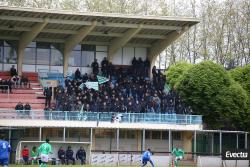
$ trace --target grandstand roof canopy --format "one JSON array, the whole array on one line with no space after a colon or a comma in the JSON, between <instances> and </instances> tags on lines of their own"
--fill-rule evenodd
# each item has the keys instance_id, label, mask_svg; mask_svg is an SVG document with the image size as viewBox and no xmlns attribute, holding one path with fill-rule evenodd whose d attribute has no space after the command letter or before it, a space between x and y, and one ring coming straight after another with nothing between
<instances>
[{"instance_id":1,"label":"grandstand roof canopy","mask_svg":"<svg viewBox=\"0 0 250 167\"><path fill-rule=\"evenodd\" d=\"M32 31L32 29L37 23L41 23L47 21L48 23L35 38L34 41L63 43L73 35L77 34L80 29L85 26L91 26L95 22L96 26L92 31L88 33L86 37L82 40L82 44L109 45L117 38L122 38L127 31L140 28L139 32L134 35L125 45L132 46L150 47L157 41L166 39L171 32L175 31L180 32L198 23L199 19L179 17L159 16L138 16L121 14L99 13L87 13L71 11L27 8L0 6L0 39L9 40L19 40L22 35L22 33Z\"/></svg>"}]
</instances>

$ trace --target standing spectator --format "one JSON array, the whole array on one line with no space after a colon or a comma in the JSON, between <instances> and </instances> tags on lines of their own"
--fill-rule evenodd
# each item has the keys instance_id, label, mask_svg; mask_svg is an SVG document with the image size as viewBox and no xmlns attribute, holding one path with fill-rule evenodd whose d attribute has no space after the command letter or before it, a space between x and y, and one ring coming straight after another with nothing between
<instances>
[{"instance_id":1,"label":"standing spectator","mask_svg":"<svg viewBox=\"0 0 250 167\"><path fill-rule=\"evenodd\" d=\"M51 106L51 102L52 92L52 88L51 87L47 87L44 89L45 103L45 107L49 106L48 107L50 108Z\"/></svg>"},{"instance_id":2,"label":"standing spectator","mask_svg":"<svg viewBox=\"0 0 250 167\"><path fill-rule=\"evenodd\" d=\"M24 145L24 147L22 151L22 155L23 159L25 165L28 165L29 159L29 150L26 145L25 147Z\"/></svg>"},{"instance_id":3,"label":"standing spectator","mask_svg":"<svg viewBox=\"0 0 250 167\"><path fill-rule=\"evenodd\" d=\"M153 82L154 86L156 85L157 75L157 73L156 66L153 66L152 71L153 78Z\"/></svg>"},{"instance_id":4,"label":"standing spectator","mask_svg":"<svg viewBox=\"0 0 250 167\"><path fill-rule=\"evenodd\" d=\"M75 72L75 78L76 80L81 79L81 73L78 67L77 70Z\"/></svg>"},{"instance_id":5,"label":"standing spectator","mask_svg":"<svg viewBox=\"0 0 250 167\"><path fill-rule=\"evenodd\" d=\"M62 146L61 146L58 151L58 157L62 165L66 164L65 163L65 151Z\"/></svg>"},{"instance_id":6,"label":"standing spectator","mask_svg":"<svg viewBox=\"0 0 250 167\"><path fill-rule=\"evenodd\" d=\"M10 73L11 77L16 76L17 75L17 71L14 65L13 64L10 70Z\"/></svg>"},{"instance_id":7,"label":"standing spectator","mask_svg":"<svg viewBox=\"0 0 250 167\"><path fill-rule=\"evenodd\" d=\"M95 57L93 64L92 62L91 66L93 70L93 74L97 75L99 72L99 65L96 58Z\"/></svg>"},{"instance_id":8,"label":"standing spectator","mask_svg":"<svg viewBox=\"0 0 250 167\"><path fill-rule=\"evenodd\" d=\"M109 63L106 57L105 56L101 63L101 68L102 74L103 76L107 76L107 72L108 68L107 70L108 66L108 62Z\"/></svg>"},{"instance_id":9,"label":"standing spectator","mask_svg":"<svg viewBox=\"0 0 250 167\"><path fill-rule=\"evenodd\" d=\"M81 146L79 150L78 150L76 154L76 158L77 160L80 159L81 163L81 165L86 164L86 153L83 147Z\"/></svg>"},{"instance_id":10,"label":"standing spectator","mask_svg":"<svg viewBox=\"0 0 250 167\"><path fill-rule=\"evenodd\" d=\"M74 166L75 162L75 158L73 156L74 153L72 149L71 150L71 146L68 146L68 149L66 151L66 160L67 166L69 164L69 160L71 160L73 163Z\"/></svg>"}]
</instances>

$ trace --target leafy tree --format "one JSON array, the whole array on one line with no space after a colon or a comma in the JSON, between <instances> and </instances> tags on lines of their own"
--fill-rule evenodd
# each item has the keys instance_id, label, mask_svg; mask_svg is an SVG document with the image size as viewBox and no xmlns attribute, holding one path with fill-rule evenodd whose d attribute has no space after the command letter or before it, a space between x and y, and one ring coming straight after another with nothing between
<instances>
[{"instance_id":1,"label":"leafy tree","mask_svg":"<svg viewBox=\"0 0 250 167\"><path fill-rule=\"evenodd\" d=\"M239 121L242 117L243 113L241 113L246 106L247 98L246 93L242 87L238 84L234 82L230 75L225 71L223 67L210 61L206 61L193 66L186 72L181 76L176 86L177 90L186 103L190 105L193 109L196 114L200 114L204 116L204 121L212 128L235 128L239 126Z\"/></svg>"},{"instance_id":2,"label":"leafy tree","mask_svg":"<svg viewBox=\"0 0 250 167\"><path fill-rule=\"evenodd\" d=\"M167 81L172 89L175 85L178 81L181 75L187 71L192 67L192 64L187 63L182 61L170 66L168 70L166 72Z\"/></svg>"},{"instance_id":3,"label":"leafy tree","mask_svg":"<svg viewBox=\"0 0 250 167\"><path fill-rule=\"evenodd\" d=\"M250 65L245 65L247 66L239 67L238 67L234 69L229 71L229 72L233 79L241 85L246 92L247 94L247 106L244 113L243 114L244 119L241 121L243 121L243 125L242 126L249 130L250 130Z\"/></svg>"},{"instance_id":4,"label":"leafy tree","mask_svg":"<svg viewBox=\"0 0 250 167\"><path fill-rule=\"evenodd\" d=\"M238 82L247 92L250 99L250 64L242 67L238 67L234 69L229 71L230 74L236 82Z\"/></svg>"}]
</instances>

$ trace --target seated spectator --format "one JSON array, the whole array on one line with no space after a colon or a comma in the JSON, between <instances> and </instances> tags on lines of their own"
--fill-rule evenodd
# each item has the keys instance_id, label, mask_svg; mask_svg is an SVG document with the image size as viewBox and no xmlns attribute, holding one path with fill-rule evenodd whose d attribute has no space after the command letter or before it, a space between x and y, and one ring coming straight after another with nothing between
<instances>
[{"instance_id":1,"label":"seated spectator","mask_svg":"<svg viewBox=\"0 0 250 167\"><path fill-rule=\"evenodd\" d=\"M61 146L58 151L58 157L62 165L66 164L65 163L65 153L66 155L65 151L62 146Z\"/></svg>"},{"instance_id":2,"label":"seated spectator","mask_svg":"<svg viewBox=\"0 0 250 167\"><path fill-rule=\"evenodd\" d=\"M29 81L27 77L24 75L22 75L20 82L20 84L26 87L27 87Z\"/></svg>"},{"instance_id":3,"label":"seated spectator","mask_svg":"<svg viewBox=\"0 0 250 167\"><path fill-rule=\"evenodd\" d=\"M17 75L17 71L14 65L13 64L10 70L10 73L11 77L16 76Z\"/></svg>"},{"instance_id":4,"label":"seated spectator","mask_svg":"<svg viewBox=\"0 0 250 167\"><path fill-rule=\"evenodd\" d=\"M16 111L22 111L24 108L23 104L20 102L19 101L15 108Z\"/></svg>"},{"instance_id":5,"label":"seated spectator","mask_svg":"<svg viewBox=\"0 0 250 167\"><path fill-rule=\"evenodd\" d=\"M25 114L28 115L30 114L31 107L29 103L26 103L24 106Z\"/></svg>"},{"instance_id":6,"label":"seated spectator","mask_svg":"<svg viewBox=\"0 0 250 167\"><path fill-rule=\"evenodd\" d=\"M71 160L73 163L74 166L75 162L75 158L73 157L74 153L72 149L71 150L71 146L68 146L68 149L66 151L66 164L68 165L69 164L69 160Z\"/></svg>"},{"instance_id":7,"label":"seated spectator","mask_svg":"<svg viewBox=\"0 0 250 167\"><path fill-rule=\"evenodd\" d=\"M16 75L11 78L11 82L13 83L15 88L17 88L18 85L20 85L20 77Z\"/></svg>"},{"instance_id":8,"label":"seated spectator","mask_svg":"<svg viewBox=\"0 0 250 167\"><path fill-rule=\"evenodd\" d=\"M76 158L77 160L80 159L81 163L81 165L86 164L86 153L83 147L81 146L79 150L78 150L76 154Z\"/></svg>"}]
</instances>

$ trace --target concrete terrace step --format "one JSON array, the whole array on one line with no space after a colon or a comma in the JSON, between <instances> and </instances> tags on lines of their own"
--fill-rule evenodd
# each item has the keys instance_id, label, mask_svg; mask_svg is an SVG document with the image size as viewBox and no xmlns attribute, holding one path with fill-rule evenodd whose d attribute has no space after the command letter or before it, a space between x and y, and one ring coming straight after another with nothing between
<instances>
[{"instance_id":1,"label":"concrete terrace step","mask_svg":"<svg viewBox=\"0 0 250 167\"><path fill-rule=\"evenodd\" d=\"M0 103L0 107L4 109L15 109L16 104L14 103ZM31 109L42 110L46 107L45 106L44 104L29 104L31 105Z\"/></svg>"},{"instance_id":2,"label":"concrete terrace step","mask_svg":"<svg viewBox=\"0 0 250 167\"><path fill-rule=\"evenodd\" d=\"M36 94L34 93L21 93L17 94L13 93L14 94L9 94L9 97L11 99L26 99L24 98L31 99L35 99L36 98ZM0 98L6 98L8 95L6 94L4 94L0 93Z\"/></svg>"},{"instance_id":3,"label":"concrete terrace step","mask_svg":"<svg viewBox=\"0 0 250 167\"><path fill-rule=\"evenodd\" d=\"M43 90L43 88L41 87L32 87L33 90Z\"/></svg>"},{"instance_id":4,"label":"concrete terrace step","mask_svg":"<svg viewBox=\"0 0 250 167\"><path fill-rule=\"evenodd\" d=\"M15 103L15 104L19 102L25 103L38 104L44 104L45 102L45 100L44 99L40 99L34 98L36 99L32 98L27 98L23 99L19 98L14 99L8 98L10 99L6 98L2 99L1 97L0 101L0 105L2 103Z\"/></svg>"},{"instance_id":5,"label":"concrete terrace step","mask_svg":"<svg viewBox=\"0 0 250 167\"><path fill-rule=\"evenodd\" d=\"M34 94L36 91L32 89L14 89L11 91L15 94Z\"/></svg>"},{"instance_id":6,"label":"concrete terrace step","mask_svg":"<svg viewBox=\"0 0 250 167\"><path fill-rule=\"evenodd\" d=\"M36 82L31 82L30 85L33 86L40 86L40 83Z\"/></svg>"}]
</instances>

